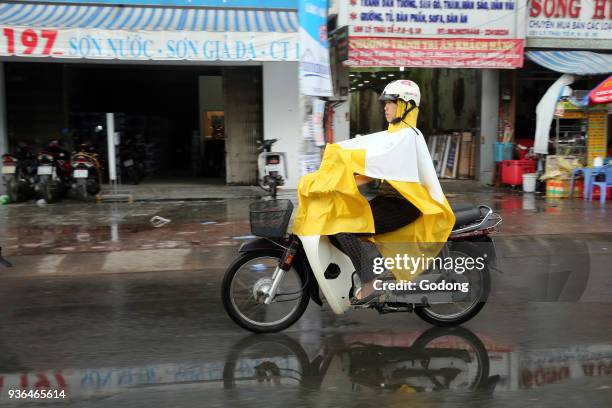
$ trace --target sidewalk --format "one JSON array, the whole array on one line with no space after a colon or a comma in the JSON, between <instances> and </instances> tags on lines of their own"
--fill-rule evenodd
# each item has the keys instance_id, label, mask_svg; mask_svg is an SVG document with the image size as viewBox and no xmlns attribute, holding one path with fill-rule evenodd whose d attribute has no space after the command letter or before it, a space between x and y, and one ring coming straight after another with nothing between
<instances>
[{"instance_id":1,"label":"sidewalk","mask_svg":"<svg viewBox=\"0 0 612 408\"><path fill-rule=\"evenodd\" d=\"M208 199L244 198L266 196L266 192L258 186L231 186L220 184L207 184L199 182L160 183L154 182L146 182L133 186L121 186L120 190L129 192L133 195L134 201L186 201ZM506 190L487 187L474 180L441 180L444 191L451 194L456 193L477 193L497 191L504 191ZM285 189L280 186L278 196L285 198L297 198L297 191L293 189ZM108 190L109 186L105 185L103 190Z\"/></svg>"},{"instance_id":2,"label":"sidewalk","mask_svg":"<svg viewBox=\"0 0 612 408\"><path fill-rule=\"evenodd\" d=\"M161 184L143 185L133 187L138 201L134 203L86 203L70 200L42 206L30 203L0 206L0 243L5 257L15 264L13 268L0 267L0 276L9 277L81 275L159 271L208 271L225 269L236 255L238 247L250 234L248 215L249 204L264 191L256 187L182 184L169 186ZM580 200L551 200L517 191L484 187L473 181L444 181L442 186L450 202L466 202L489 205L505 219L497 237L559 235L568 237L574 234L610 234L612 230L612 219L607 212L612 206ZM154 228L149 221L154 215L170 219L170 223L160 228ZM296 190L279 192L279 198L296 199Z\"/></svg>"}]
</instances>

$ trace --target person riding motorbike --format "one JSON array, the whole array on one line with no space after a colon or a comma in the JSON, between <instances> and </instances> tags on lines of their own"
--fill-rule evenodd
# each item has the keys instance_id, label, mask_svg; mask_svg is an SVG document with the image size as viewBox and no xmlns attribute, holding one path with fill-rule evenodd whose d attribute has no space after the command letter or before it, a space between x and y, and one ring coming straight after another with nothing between
<instances>
[{"instance_id":1,"label":"person riding motorbike","mask_svg":"<svg viewBox=\"0 0 612 408\"><path fill-rule=\"evenodd\" d=\"M418 208L403 196L388 183L383 181L376 196L369 202L374 222L374 234L382 234L396 230L409 224L416 220L421 214ZM421 96L419 87L415 82L408 80L396 80L387 85L378 99L384 103L385 118L389 125L388 130L389 134L405 128L415 128ZM332 240L342 251L348 255L356 269L361 282L361 287L354 295L353 304L364 304L373 299L377 294L373 287L376 276L373 272L372 258L380 256L373 245L366 242L362 242L357 234L345 233L333 235ZM371 177L360 175L355 175L357 185L362 186L375 180Z\"/></svg>"}]
</instances>

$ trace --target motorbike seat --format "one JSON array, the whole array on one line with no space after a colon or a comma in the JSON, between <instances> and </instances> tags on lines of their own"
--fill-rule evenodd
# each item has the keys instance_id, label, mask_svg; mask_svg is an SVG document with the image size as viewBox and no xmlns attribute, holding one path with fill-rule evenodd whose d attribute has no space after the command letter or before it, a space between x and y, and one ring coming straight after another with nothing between
<instances>
[{"instance_id":1,"label":"motorbike seat","mask_svg":"<svg viewBox=\"0 0 612 408\"><path fill-rule=\"evenodd\" d=\"M478 207L471 204L451 204L451 207L454 213L456 219L455 224L453 228L455 229L468 224L473 223L481 219L483 215Z\"/></svg>"}]
</instances>

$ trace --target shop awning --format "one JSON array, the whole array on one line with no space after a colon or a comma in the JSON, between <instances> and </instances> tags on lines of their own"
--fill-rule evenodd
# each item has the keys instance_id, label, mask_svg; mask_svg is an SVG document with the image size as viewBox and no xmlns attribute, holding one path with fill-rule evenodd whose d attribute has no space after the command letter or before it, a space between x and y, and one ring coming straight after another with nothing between
<instances>
[{"instance_id":1,"label":"shop awning","mask_svg":"<svg viewBox=\"0 0 612 408\"><path fill-rule=\"evenodd\" d=\"M37 28L68 28L137 31L183 31L292 33L298 31L297 12L293 11L229 9L195 9L159 7L96 6L90 5L11 4L0 5L0 26L7 26Z\"/></svg>"},{"instance_id":2,"label":"shop awning","mask_svg":"<svg viewBox=\"0 0 612 408\"><path fill-rule=\"evenodd\" d=\"M585 75L605 74L612 73L612 55L586 51L527 51L526 56L534 62L544 67L557 72L570 74Z\"/></svg>"}]
</instances>

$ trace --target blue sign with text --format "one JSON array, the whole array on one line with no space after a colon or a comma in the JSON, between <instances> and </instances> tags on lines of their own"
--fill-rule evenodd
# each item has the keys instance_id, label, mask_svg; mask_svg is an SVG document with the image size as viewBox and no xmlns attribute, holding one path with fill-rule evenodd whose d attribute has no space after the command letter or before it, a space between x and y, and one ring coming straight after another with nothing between
<instances>
[{"instance_id":1,"label":"blue sign with text","mask_svg":"<svg viewBox=\"0 0 612 408\"><path fill-rule=\"evenodd\" d=\"M298 0L122 0L33 0L29 0L33 2L46 3L62 3L87 4L141 6L155 6L178 7L204 7L227 8L243 8L266 9L298 9Z\"/></svg>"}]
</instances>

